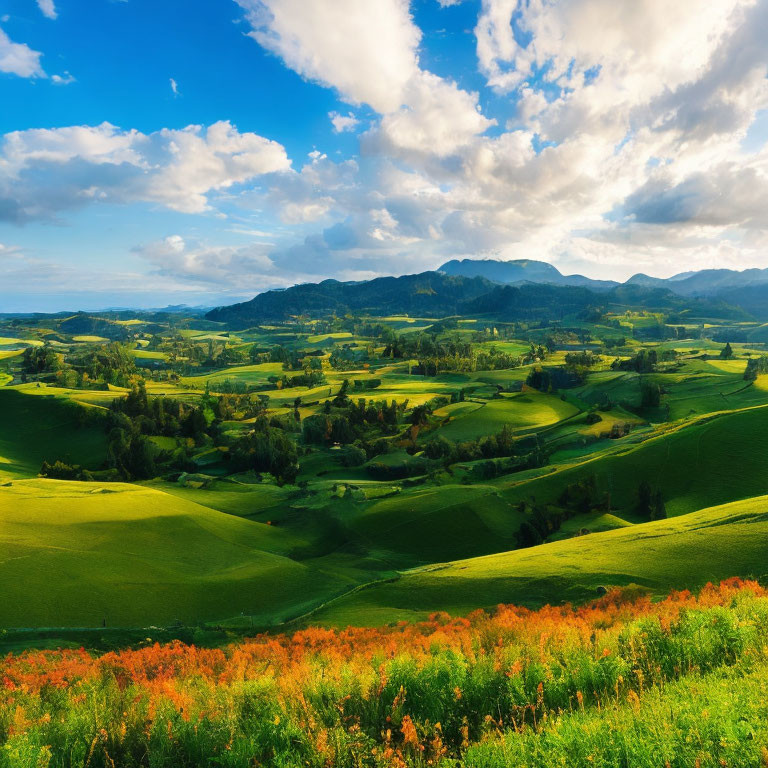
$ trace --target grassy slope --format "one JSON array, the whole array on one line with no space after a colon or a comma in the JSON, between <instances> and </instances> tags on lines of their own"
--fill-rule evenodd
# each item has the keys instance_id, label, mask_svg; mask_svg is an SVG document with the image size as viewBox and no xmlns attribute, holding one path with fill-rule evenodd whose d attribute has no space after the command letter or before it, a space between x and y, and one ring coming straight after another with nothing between
<instances>
[{"instance_id":1,"label":"grassy slope","mask_svg":"<svg viewBox=\"0 0 768 768\"><path fill-rule=\"evenodd\" d=\"M559 396L539 393L534 391L489 401L476 409L466 409L458 413L451 413L452 419L448 425L440 428L438 434L454 441L472 440L485 435L499 433L506 424L516 431L548 426L579 412L572 404L562 401Z\"/></svg>"},{"instance_id":2,"label":"grassy slope","mask_svg":"<svg viewBox=\"0 0 768 768\"><path fill-rule=\"evenodd\" d=\"M365 542L371 550L384 550L411 558L411 563L443 561L461 556L475 555L514 546L514 536L521 522L520 514L499 497L493 487L484 485L462 486L456 484L436 487L418 488L374 503L347 520L351 530Z\"/></svg>"},{"instance_id":3,"label":"grassy slope","mask_svg":"<svg viewBox=\"0 0 768 768\"><path fill-rule=\"evenodd\" d=\"M76 483L46 480L21 480L0 489L0 577L5 597L0 603L0 626L97 626L106 618L109 624L127 626L221 618L245 612L265 622L308 609L313 601L344 589L348 580L264 551L271 546L270 537L277 534L271 527L217 512L197 504L150 489L121 484Z\"/></svg>"},{"instance_id":4,"label":"grassy slope","mask_svg":"<svg viewBox=\"0 0 768 768\"><path fill-rule=\"evenodd\" d=\"M683 514L710 506L768 493L768 406L734 413L719 414L681 427L639 444L617 442L615 450L620 451L623 444L627 451L610 455L601 455L589 461L525 482L518 482L514 475L499 484L506 487L501 495L512 504L535 495L537 500L548 501L556 499L566 485L594 473L602 493L610 492L612 508L630 512L636 503L638 485L644 479L663 490L669 515Z\"/></svg>"},{"instance_id":5,"label":"grassy slope","mask_svg":"<svg viewBox=\"0 0 768 768\"><path fill-rule=\"evenodd\" d=\"M394 582L374 586L333 602L312 617L313 622L337 625L382 623L400 619L420 618L437 609L457 614L502 603L536 605L594 598L598 586L641 584L660 594L675 588L691 588L734 575L757 576L767 573L766 546L768 539L768 496L697 511L686 516L579 537L528 549L476 558L412 571Z\"/></svg>"},{"instance_id":6,"label":"grassy slope","mask_svg":"<svg viewBox=\"0 0 768 768\"><path fill-rule=\"evenodd\" d=\"M0 477L35 477L43 461L68 458L73 462L91 468L97 468L103 461L106 454L106 436L101 425L78 426L73 406L58 398L49 396L30 397L11 389L0 389Z\"/></svg>"}]
</instances>

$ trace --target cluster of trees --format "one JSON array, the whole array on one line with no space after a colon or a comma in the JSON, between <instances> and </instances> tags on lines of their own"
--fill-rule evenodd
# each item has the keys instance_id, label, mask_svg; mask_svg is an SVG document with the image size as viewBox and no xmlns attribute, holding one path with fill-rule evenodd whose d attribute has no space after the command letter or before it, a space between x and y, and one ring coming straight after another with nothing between
<instances>
[{"instance_id":1,"label":"cluster of trees","mask_svg":"<svg viewBox=\"0 0 768 768\"><path fill-rule=\"evenodd\" d=\"M465 462L514 456L516 452L516 443L512 430L509 425L505 425L499 433L478 439L459 442L454 442L442 436L432 439L424 445L424 455L429 459L442 461L445 466L458 462Z\"/></svg>"},{"instance_id":2,"label":"cluster of trees","mask_svg":"<svg viewBox=\"0 0 768 768\"><path fill-rule=\"evenodd\" d=\"M284 373L281 377L272 376L267 380L279 389L284 389L296 387L301 387L314 388L328 382L322 370L306 368L303 373L290 377Z\"/></svg>"},{"instance_id":3,"label":"cluster of trees","mask_svg":"<svg viewBox=\"0 0 768 768\"><path fill-rule=\"evenodd\" d=\"M73 465L61 460L57 460L52 463L44 460L39 473L41 477L54 479L84 481L93 481L93 474L79 465Z\"/></svg>"},{"instance_id":4,"label":"cluster of trees","mask_svg":"<svg viewBox=\"0 0 768 768\"><path fill-rule=\"evenodd\" d=\"M565 362L567 366L579 368L582 367L592 367L602 362L602 357L589 350L578 352L570 352L565 355Z\"/></svg>"},{"instance_id":5,"label":"cluster of trees","mask_svg":"<svg viewBox=\"0 0 768 768\"><path fill-rule=\"evenodd\" d=\"M216 398L204 397L205 401L201 406L194 406L172 398L160 397L149 398L143 379L135 385L125 397L115 399L110 406L109 415L109 427L125 430L129 428L141 434L177 437L181 436L193 438L198 444L204 439L209 422L205 413L206 407L215 404Z\"/></svg>"},{"instance_id":6,"label":"cluster of trees","mask_svg":"<svg viewBox=\"0 0 768 768\"><path fill-rule=\"evenodd\" d=\"M655 371L659 360L659 356L657 350L652 348L650 349L641 348L631 357L627 359L617 359L612 362L611 367L614 370L629 371L634 371L638 373L649 373Z\"/></svg>"},{"instance_id":7,"label":"cluster of trees","mask_svg":"<svg viewBox=\"0 0 768 768\"><path fill-rule=\"evenodd\" d=\"M258 416L265 411L269 399L266 395L254 396L247 394L236 394L222 394L215 398L209 398L212 400L211 409L215 418L221 420L235 420L248 419Z\"/></svg>"},{"instance_id":8,"label":"cluster of trees","mask_svg":"<svg viewBox=\"0 0 768 768\"><path fill-rule=\"evenodd\" d=\"M658 382L643 378L641 385L641 408L658 408L661 403L662 389Z\"/></svg>"},{"instance_id":9,"label":"cluster of trees","mask_svg":"<svg viewBox=\"0 0 768 768\"><path fill-rule=\"evenodd\" d=\"M326 401L322 412L305 418L302 423L304 441L311 444L348 444L369 438L372 431L384 435L396 434L403 405L398 405L393 399L390 403L359 398L355 402L347 396L348 384L346 379L333 401Z\"/></svg>"},{"instance_id":10,"label":"cluster of trees","mask_svg":"<svg viewBox=\"0 0 768 768\"><path fill-rule=\"evenodd\" d=\"M556 504L545 505L536 503L535 499L521 502L518 509L525 517L517 535L518 546L524 548L541 544L550 536L559 530L565 520L597 510L606 510L608 504L607 497L599 493L595 476L589 476L567 486L559 496Z\"/></svg>"},{"instance_id":11,"label":"cluster of trees","mask_svg":"<svg viewBox=\"0 0 768 768\"><path fill-rule=\"evenodd\" d=\"M561 389L571 388L577 386L583 382L585 374L583 369L573 367L565 368L560 367L546 368L539 366L535 366L529 373L526 379L526 384L531 387L541 392L552 392Z\"/></svg>"},{"instance_id":12,"label":"cluster of trees","mask_svg":"<svg viewBox=\"0 0 768 768\"><path fill-rule=\"evenodd\" d=\"M719 357L722 359L733 359L734 355L730 342L726 342L725 346L720 350Z\"/></svg>"},{"instance_id":13,"label":"cluster of trees","mask_svg":"<svg viewBox=\"0 0 768 768\"><path fill-rule=\"evenodd\" d=\"M107 420L109 464L126 480L151 478L157 475L159 465L168 461L182 469L189 468L188 451L180 444L172 454L159 450L148 436L186 437L201 445L206 439L209 428L209 420L205 413L215 399L205 394L202 406L193 406L171 398L148 398L144 381L133 386L127 397L115 399L110 407Z\"/></svg>"},{"instance_id":14,"label":"cluster of trees","mask_svg":"<svg viewBox=\"0 0 768 768\"><path fill-rule=\"evenodd\" d=\"M56 372L61 366L60 356L50 347L44 346L42 347L29 347L23 352L21 367L23 373L30 375L38 375L44 373Z\"/></svg>"},{"instance_id":15,"label":"cluster of trees","mask_svg":"<svg viewBox=\"0 0 768 768\"><path fill-rule=\"evenodd\" d=\"M229 453L231 467L236 471L246 471L267 472L273 475L280 485L294 482L299 470L297 445L284 430L270 425L265 417L261 417L254 423L254 429L231 445Z\"/></svg>"},{"instance_id":16,"label":"cluster of trees","mask_svg":"<svg viewBox=\"0 0 768 768\"><path fill-rule=\"evenodd\" d=\"M77 352L67 358L67 362L74 372L77 378L77 386L88 388L94 386L113 385L127 388L139 374L134 359L126 345L114 342L97 347L89 346L87 350Z\"/></svg>"},{"instance_id":17,"label":"cluster of trees","mask_svg":"<svg viewBox=\"0 0 768 768\"><path fill-rule=\"evenodd\" d=\"M744 375L744 380L749 381L755 381L759 375L768 373L768 356L763 355L758 358L750 358L749 357Z\"/></svg>"}]
</instances>

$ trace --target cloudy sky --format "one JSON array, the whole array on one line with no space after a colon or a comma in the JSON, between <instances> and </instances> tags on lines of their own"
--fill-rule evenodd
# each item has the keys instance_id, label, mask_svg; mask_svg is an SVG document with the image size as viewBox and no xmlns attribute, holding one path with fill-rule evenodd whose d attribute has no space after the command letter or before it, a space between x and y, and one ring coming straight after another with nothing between
<instances>
[{"instance_id":1,"label":"cloudy sky","mask_svg":"<svg viewBox=\"0 0 768 768\"><path fill-rule=\"evenodd\" d=\"M659 276L705 267L768 267L768 0L342 0L0 0L0 311L223 303L279 286L328 277L358 279L426 270L457 257L535 258L550 261L563 271L621 279L641 270Z\"/></svg>"}]
</instances>

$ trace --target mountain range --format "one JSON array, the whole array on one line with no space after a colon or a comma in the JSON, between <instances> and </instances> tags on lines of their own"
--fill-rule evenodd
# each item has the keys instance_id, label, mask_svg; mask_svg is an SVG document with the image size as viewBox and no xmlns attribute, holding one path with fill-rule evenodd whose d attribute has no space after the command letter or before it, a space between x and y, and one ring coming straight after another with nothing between
<instances>
[{"instance_id":1,"label":"mountain range","mask_svg":"<svg viewBox=\"0 0 768 768\"><path fill-rule=\"evenodd\" d=\"M511 284L523 282L544 283L585 287L594 291L609 290L622 284L616 281L598 280L580 275L564 275L554 266L546 262L531 260L504 261L492 259L465 259L448 261L437 270L448 275L459 275L469 277L481 276L494 282ZM667 278L659 278L640 273L633 275L624 284L668 289L681 296L713 296L730 290L759 285L768 285L768 269L752 269L740 271L728 269L712 269L682 272Z\"/></svg>"},{"instance_id":2,"label":"mountain range","mask_svg":"<svg viewBox=\"0 0 768 768\"><path fill-rule=\"evenodd\" d=\"M682 273L665 280L638 273L624 283L593 279L580 275L564 275L551 264L534 260L505 261L464 259L449 261L437 270L397 277L381 277L366 281L346 282L331 279L316 283L299 284L288 289L265 291L249 301L210 310L205 316L210 320L243 327L270 320L279 320L298 315L316 316L352 312L376 315L403 314L433 317L467 314L494 314L509 320L545 317L556 318L593 307L627 308L634 306L686 314L690 317L716 317L729 320L768 319L768 270L751 269L740 272L726 269Z\"/></svg>"}]
</instances>

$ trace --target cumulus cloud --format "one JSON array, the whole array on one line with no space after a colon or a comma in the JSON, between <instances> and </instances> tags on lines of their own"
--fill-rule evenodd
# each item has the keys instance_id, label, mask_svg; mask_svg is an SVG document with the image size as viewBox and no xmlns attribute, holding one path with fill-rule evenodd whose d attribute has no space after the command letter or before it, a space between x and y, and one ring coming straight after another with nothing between
<instances>
[{"instance_id":1,"label":"cumulus cloud","mask_svg":"<svg viewBox=\"0 0 768 768\"><path fill-rule=\"evenodd\" d=\"M134 248L134 253L145 259L155 268L156 274L179 281L262 291L264 287L287 282L275 273L274 265L267 253L268 245L258 244L240 247L211 245L197 242L187 242L181 235L172 235L160 240Z\"/></svg>"},{"instance_id":2,"label":"cumulus cloud","mask_svg":"<svg viewBox=\"0 0 768 768\"><path fill-rule=\"evenodd\" d=\"M346 116L336 111L331 111L328 116L329 116L335 132L340 133L353 130L360 122L351 111Z\"/></svg>"},{"instance_id":3,"label":"cumulus cloud","mask_svg":"<svg viewBox=\"0 0 768 768\"><path fill-rule=\"evenodd\" d=\"M40 63L41 53L33 50L25 44L13 42L4 31L0 28L0 72L12 74L25 78L46 77Z\"/></svg>"},{"instance_id":4,"label":"cumulus cloud","mask_svg":"<svg viewBox=\"0 0 768 768\"><path fill-rule=\"evenodd\" d=\"M76 82L76 78L66 71L61 75L55 74L51 76L51 82L56 85L68 85L72 83Z\"/></svg>"},{"instance_id":5,"label":"cumulus cloud","mask_svg":"<svg viewBox=\"0 0 768 768\"><path fill-rule=\"evenodd\" d=\"M0 219L22 223L29 220L54 218L59 212L97 201L119 203L142 201L156 203L183 213L200 213L209 210L209 195L266 174L289 170L290 163L283 146L253 133L241 133L228 122L218 122L208 127L192 126L179 130L164 129L148 135L134 130L122 130L109 124L51 129L34 129L6 134L0 145Z\"/></svg>"},{"instance_id":6,"label":"cumulus cloud","mask_svg":"<svg viewBox=\"0 0 768 768\"><path fill-rule=\"evenodd\" d=\"M305 77L334 88L346 99L354 103L367 103L380 113L397 110L403 102L403 92L418 67L416 50L421 38L421 32L411 19L407 0L373 0L363 3L355 0L235 0L245 11L253 29L251 35L260 45L278 55L289 67Z\"/></svg>"},{"instance_id":7,"label":"cumulus cloud","mask_svg":"<svg viewBox=\"0 0 768 768\"><path fill-rule=\"evenodd\" d=\"M333 90L343 104L327 114L335 131L360 133L360 152L344 160L319 143L301 167L292 168L283 146L225 123L145 134L104 125L11 133L0 144L0 219L19 221L55 217L70 208L96 202L148 202L186 213L207 212L226 196L228 206L257 212L258 232L244 224L239 236L261 240L248 246L212 245L178 234L135 251L154 269L187 285L246 286L251 290L329 276L353 279L432 268L450 257L482 256L549 259L565 270L622 277L639 270L662 275L710 265L763 266L768 248L768 152L765 141L744 140L768 105L768 0L646 0L620 4L607 0L482 0L474 32L481 93L468 90L464 71L432 73L423 64L422 35L405 0L238 0L253 39L306 79ZM505 115L506 126L497 126L491 115Z\"/></svg>"},{"instance_id":8,"label":"cumulus cloud","mask_svg":"<svg viewBox=\"0 0 768 768\"><path fill-rule=\"evenodd\" d=\"M50 19L56 19L58 15L53 0L37 0L37 4L39 8L43 15Z\"/></svg>"},{"instance_id":9,"label":"cumulus cloud","mask_svg":"<svg viewBox=\"0 0 768 768\"><path fill-rule=\"evenodd\" d=\"M355 104L367 104L383 116L380 128L382 145L392 151L450 154L495 123L480 114L477 94L463 91L454 83L421 69L418 57L421 32L410 15L408 0L372 0L364 3L354 0L235 0L245 11L252 28L251 36L262 46L276 54L291 68L306 78L336 89L342 99Z\"/></svg>"}]
</instances>

